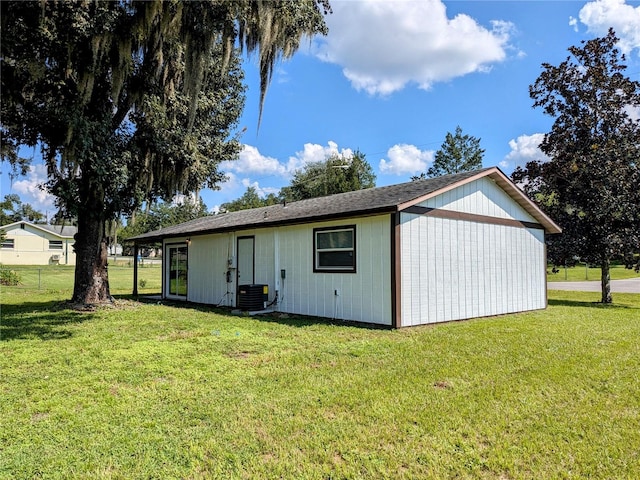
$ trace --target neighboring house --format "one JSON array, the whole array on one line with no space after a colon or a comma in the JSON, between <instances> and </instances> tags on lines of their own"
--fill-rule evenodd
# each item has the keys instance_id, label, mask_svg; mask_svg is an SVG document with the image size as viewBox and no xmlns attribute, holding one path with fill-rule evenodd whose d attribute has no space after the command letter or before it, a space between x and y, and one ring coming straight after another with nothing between
<instances>
[{"instance_id":1,"label":"neighboring house","mask_svg":"<svg viewBox=\"0 0 640 480\"><path fill-rule=\"evenodd\" d=\"M7 265L29 265L62 264L75 265L76 257L73 247L75 234L78 229L74 226L64 226L40 224L34 224L27 221L19 221L0 227L5 234L0 247L0 263Z\"/></svg>"},{"instance_id":2,"label":"neighboring house","mask_svg":"<svg viewBox=\"0 0 640 480\"><path fill-rule=\"evenodd\" d=\"M161 240L163 247L163 298L241 308L247 298L258 294L258 309L262 308L261 293L268 291L268 304L276 311L401 327L547 308L545 233L560 233L560 228L496 167L470 172L206 217L134 237L137 247Z\"/></svg>"},{"instance_id":3,"label":"neighboring house","mask_svg":"<svg viewBox=\"0 0 640 480\"><path fill-rule=\"evenodd\" d=\"M123 248L121 244L112 244L107 247L108 249L108 255L111 256L111 255L115 256L119 255L120 257L123 253Z\"/></svg>"}]
</instances>

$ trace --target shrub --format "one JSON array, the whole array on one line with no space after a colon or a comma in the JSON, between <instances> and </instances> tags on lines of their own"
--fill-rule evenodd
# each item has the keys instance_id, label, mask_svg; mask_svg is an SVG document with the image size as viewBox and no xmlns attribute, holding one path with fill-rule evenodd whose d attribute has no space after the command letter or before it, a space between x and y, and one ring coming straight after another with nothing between
<instances>
[{"instance_id":1,"label":"shrub","mask_svg":"<svg viewBox=\"0 0 640 480\"><path fill-rule=\"evenodd\" d=\"M0 268L0 284L7 286L17 286L20 282L21 279L19 274L12 270L4 269Z\"/></svg>"}]
</instances>

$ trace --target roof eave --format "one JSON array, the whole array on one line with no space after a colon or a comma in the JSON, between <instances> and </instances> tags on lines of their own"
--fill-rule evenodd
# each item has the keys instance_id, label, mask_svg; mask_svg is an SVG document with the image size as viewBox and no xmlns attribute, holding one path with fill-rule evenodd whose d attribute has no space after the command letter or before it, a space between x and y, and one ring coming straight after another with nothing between
<instances>
[{"instance_id":1,"label":"roof eave","mask_svg":"<svg viewBox=\"0 0 640 480\"><path fill-rule=\"evenodd\" d=\"M397 211L397 207L393 205L374 209L368 209L316 216L283 220L279 220L256 222L239 225L234 225L216 228L212 228L180 232L170 232L166 233L159 230L153 235L145 234L135 237L128 239L139 245L147 243L161 241L166 238L190 236L200 236L244 230L280 227L315 223L325 221L345 219L358 217L378 215L388 213L393 213Z\"/></svg>"}]
</instances>

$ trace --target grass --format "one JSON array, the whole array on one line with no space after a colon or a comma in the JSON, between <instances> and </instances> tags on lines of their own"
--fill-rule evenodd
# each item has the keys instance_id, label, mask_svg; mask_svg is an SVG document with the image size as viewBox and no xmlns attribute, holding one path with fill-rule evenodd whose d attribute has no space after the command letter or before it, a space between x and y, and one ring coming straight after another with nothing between
<instances>
[{"instance_id":1,"label":"grass","mask_svg":"<svg viewBox=\"0 0 640 480\"><path fill-rule=\"evenodd\" d=\"M62 293L66 290L72 291L74 266L9 266L1 265L1 269L10 269L17 272L20 278L20 284L13 289L56 291ZM133 267L123 262L109 265L110 286L112 294L128 294L132 292L133 282ZM577 266L572 268L560 268L557 273L552 273L552 268L548 268L547 278L549 282L564 281L583 281L587 279L594 281L600 280L600 268L592 267ZM161 289L161 267L159 263L140 265L138 271L139 284L138 289L140 294L160 293ZM640 277L640 273L617 265L611 267L611 278L615 280Z\"/></svg>"},{"instance_id":2,"label":"grass","mask_svg":"<svg viewBox=\"0 0 640 480\"><path fill-rule=\"evenodd\" d=\"M585 268L585 264L567 268L562 267L558 267L558 273L552 273L552 267L548 268L547 278L549 282L564 281L599 281L601 277L601 269L598 267L591 267ZM610 269L611 280L619 280L633 278L639 278L640 274L632 269L628 269L621 265L613 265Z\"/></svg>"},{"instance_id":3,"label":"grass","mask_svg":"<svg viewBox=\"0 0 640 480\"><path fill-rule=\"evenodd\" d=\"M30 266L9 266L1 265L1 269L10 269L18 274L20 281L19 285L12 287L2 287L7 291L20 290L41 290L59 293L65 295L67 291L72 293L74 278L74 266L58 265ZM109 265L109 276L110 290L112 294L130 294L133 289L133 266L121 264ZM138 289L140 294L160 293L161 289L161 267L159 263L153 264L140 265L138 269Z\"/></svg>"},{"instance_id":4,"label":"grass","mask_svg":"<svg viewBox=\"0 0 640 480\"><path fill-rule=\"evenodd\" d=\"M58 292L2 290L0 361L0 478L127 478L309 478L486 478L490 479L549 478L640 478L640 377L640 295L617 294L615 306L597 305L598 293L551 292L548 310L394 331L332 324L304 318L238 317L204 307L158 303L144 304L121 298L116 306L83 313L67 309Z\"/></svg>"}]
</instances>

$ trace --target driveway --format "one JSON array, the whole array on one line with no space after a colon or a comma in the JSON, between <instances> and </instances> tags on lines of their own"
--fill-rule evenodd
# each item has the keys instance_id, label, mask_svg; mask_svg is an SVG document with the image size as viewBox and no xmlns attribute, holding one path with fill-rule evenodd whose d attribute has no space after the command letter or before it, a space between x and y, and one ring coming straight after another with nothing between
<instances>
[{"instance_id":1,"label":"driveway","mask_svg":"<svg viewBox=\"0 0 640 480\"><path fill-rule=\"evenodd\" d=\"M578 282L548 282L548 290L588 291L598 292L601 291L601 285L600 281L580 281ZM616 280L611 280L611 291L615 293L640 293L640 278L632 278L634 279Z\"/></svg>"}]
</instances>

